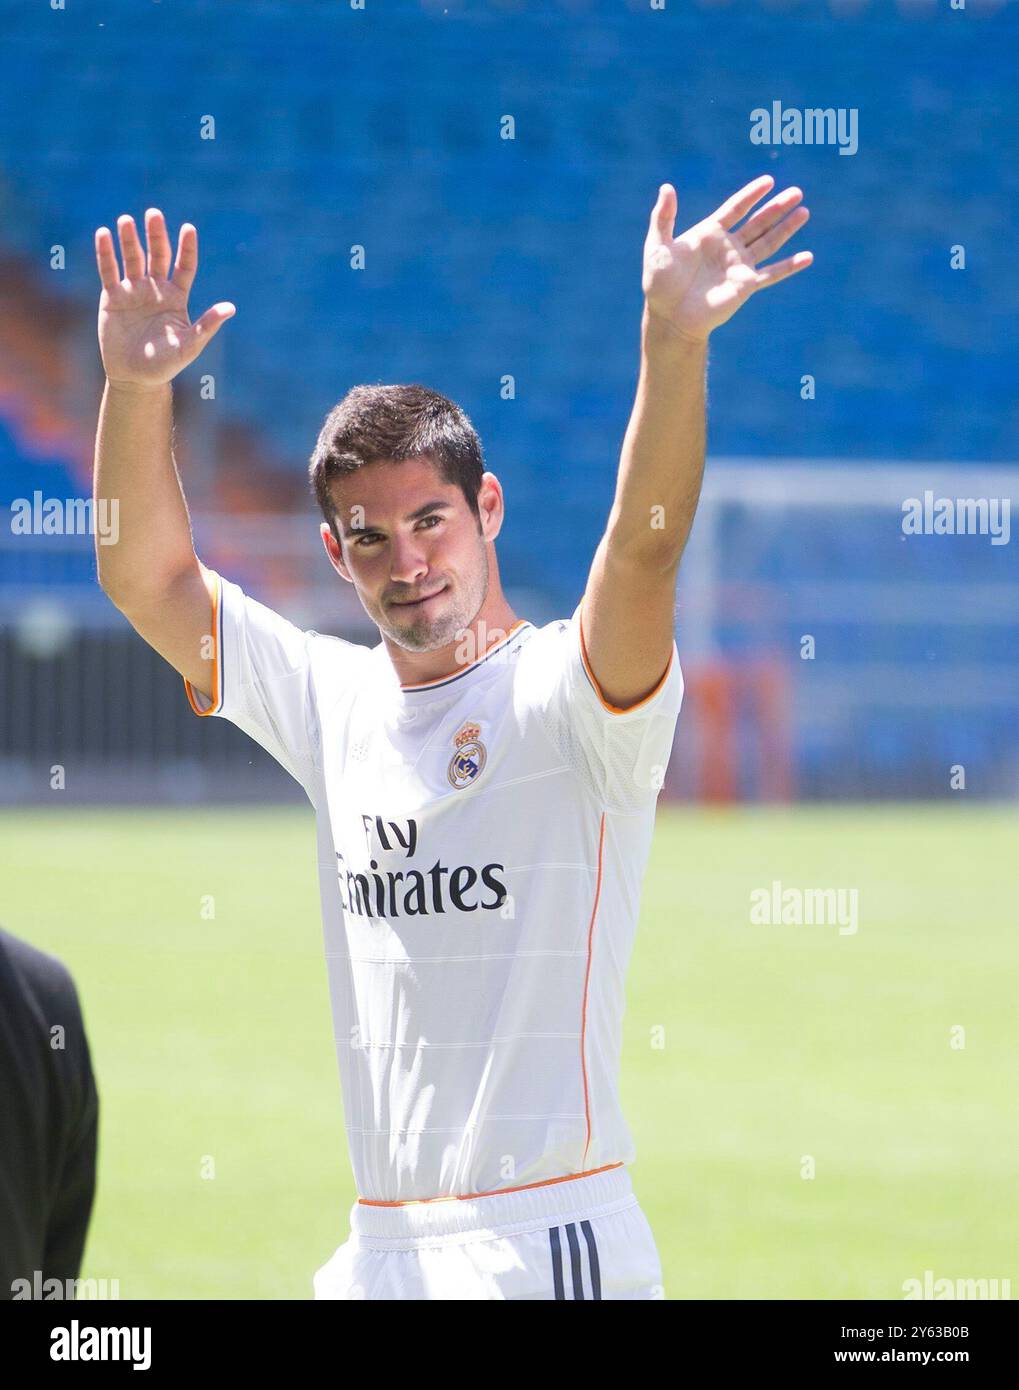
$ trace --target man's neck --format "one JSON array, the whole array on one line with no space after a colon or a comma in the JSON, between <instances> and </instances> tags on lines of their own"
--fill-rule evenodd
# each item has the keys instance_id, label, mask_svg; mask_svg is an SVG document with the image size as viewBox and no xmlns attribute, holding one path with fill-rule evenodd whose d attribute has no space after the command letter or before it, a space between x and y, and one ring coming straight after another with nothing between
<instances>
[{"instance_id":1,"label":"man's neck","mask_svg":"<svg viewBox=\"0 0 1019 1390\"><path fill-rule=\"evenodd\" d=\"M504 639L519 620L503 594L489 595L474 621L458 633L454 640L444 647L425 652L414 652L399 646L383 633L382 638L401 686L421 684L456 672L471 664Z\"/></svg>"}]
</instances>

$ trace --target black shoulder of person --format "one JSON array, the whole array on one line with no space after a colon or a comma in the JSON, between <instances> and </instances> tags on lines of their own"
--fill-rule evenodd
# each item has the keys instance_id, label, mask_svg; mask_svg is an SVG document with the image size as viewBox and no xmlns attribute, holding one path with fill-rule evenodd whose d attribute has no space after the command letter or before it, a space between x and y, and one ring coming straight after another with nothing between
<instances>
[{"instance_id":1,"label":"black shoulder of person","mask_svg":"<svg viewBox=\"0 0 1019 1390\"><path fill-rule=\"evenodd\" d=\"M80 1004L71 974L62 962L0 928L0 1246L0 1299L54 1297L41 1291L48 1281L59 1281L61 1288L78 1277L94 1197L98 1116L98 1098Z\"/></svg>"}]
</instances>

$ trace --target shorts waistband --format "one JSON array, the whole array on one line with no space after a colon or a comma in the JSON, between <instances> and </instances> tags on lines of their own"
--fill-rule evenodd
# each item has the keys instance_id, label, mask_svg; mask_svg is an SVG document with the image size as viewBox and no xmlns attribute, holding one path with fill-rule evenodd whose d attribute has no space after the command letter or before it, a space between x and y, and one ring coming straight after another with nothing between
<instances>
[{"instance_id":1,"label":"shorts waistband","mask_svg":"<svg viewBox=\"0 0 1019 1390\"><path fill-rule=\"evenodd\" d=\"M399 1248L427 1240L479 1233L508 1234L548 1224L620 1210L637 1202L627 1168L621 1163L605 1170L477 1196L444 1198L386 1206L355 1202L351 1211L352 1235L379 1248Z\"/></svg>"}]
</instances>

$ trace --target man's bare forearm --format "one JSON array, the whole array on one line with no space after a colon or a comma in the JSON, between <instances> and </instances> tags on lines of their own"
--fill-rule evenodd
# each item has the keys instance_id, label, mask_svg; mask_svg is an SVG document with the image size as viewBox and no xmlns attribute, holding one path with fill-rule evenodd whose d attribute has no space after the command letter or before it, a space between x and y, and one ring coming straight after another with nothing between
<instances>
[{"instance_id":1,"label":"man's bare forearm","mask_svg":"<svg viewBox=\"0 0 1019 1390\"><path fill-rule=\"evenodd\" d=\"M699 501L705 454L705 385L708 338L757 290L776 283L811 264L808 251L761 270L757 268L808 220L799 189L788 189L750 217L738 231L733 230L775 181L767 174L746 185L709 215L676 237L677 194L672 184L661 184L645 238L641 280L644 296L640 370L635 402L622 447L617 488L606 532L595 554L584 595L582 634L591 671L609 705L621 710L650 697L663 680L675 638L675 591L678 568Z\"/></svg>"},{"instance_id":2,"label":"man's bare forearm","mask_svg":"<svg viewBox=\"0 0 1019 1390\"><path fill-rule=\"evenodd\" d=\"M645 307L641 328L641 362L635 402L622 446L616 492L606 536L607 544L620 554L647 559L651 564L678 565L692 524L700 492L705 455L705 384L707 345L683 336L651 315Z\"/></svg>"},{"instance_id":3,"label":"man's bare forearm","mask_svg":"<svg viewBox=\"0 0 1019 1390\"><path fill-rule=\"evenodd\" d=\"M95 452L94 491L97 512L115 502L118 521L116 544L96 546L99 584L119 608L146 603L164 591L170 583L196 561L187 507L172 451L172 388L169 383L150 387L115 385L107 381L100 409Z\"/></svg>"}]
</instances>

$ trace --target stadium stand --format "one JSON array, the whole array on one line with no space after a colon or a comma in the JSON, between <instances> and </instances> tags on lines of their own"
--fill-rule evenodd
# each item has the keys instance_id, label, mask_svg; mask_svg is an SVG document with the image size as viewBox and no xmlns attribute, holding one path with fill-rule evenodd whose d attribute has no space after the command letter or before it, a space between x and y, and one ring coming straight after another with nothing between
<instances>
[{"instance_id":1,"label":"stadium stand","mask_svg":"<svg viewBox=\"0 0 1019 1390\"><path fill-rule=\"evenodd\" d=\"M258 5L259 26L246 23L252 5L178 1L121 10L116 24L72 6L44 29L30 7L2 3L0 231L0 497L85 494L101 376L95 344L94 228L152 204L199 227L201 263L193 307L229 297L239 312L177 390L180 448L198 530L203 516L276 513L309 519L309 565L317 545L304 471L322 417L349 386L361 381L421 381L457 399L473 418L510 501L499 553L509 585L534 596L536 620L573 609L606 514L636 377L640 245L659 181L676 183L684 226L762 168L807 190L815 265L787 294L762 297L715 341L710 370L710 454L768 465L780 459L934 461L960 466L1014 461L1019 413L1010 387L1019 331L1019 282L1000 216L1016 199L1019 171L1006 145L985 136L1016 121L1016 5L969 3L964 16L926 4L677 4L657 12L636 3L441 5L399 0L360 12L322 3ZM724 551L731 585L808 586L835 572L887 582L1003 583L1004 557L984 543L908 549L864 512L844 512L836 526L795 521L782 544ZM857 738L888 771L884 786L927 787L901 712L875 709L833 743L797 723L799 787L821 795ZM887 640L890 659L921 670L947 644L968 641L967 659L1015 676L1015 642L1003 652L1001 624L938 636L912 626L877 635L836 619L828 635L840 662ZM749 144L750 111L773 102L859 110L859 149ZM15 612L27 586L77 587L80 620L103 621L88 553L15 555L0 549L0 615ZM270 602L300 600L289 559L229 548L204 552ZM973 757L993 761L1003 716L999 701L973 732ZM722 653L751 644L737 610L715 635ZM856 748L848 793L870 784ZM791 615L773 642L795 642L804 627ZM102 76L118 58L125 80L111 93ZM200 399L199 376L215 375L215 402ZM339 609L336 631L356 621L349 604ZM953 247L965 248L965 269L949 268Z\"/></svg>"}]
</instances>

